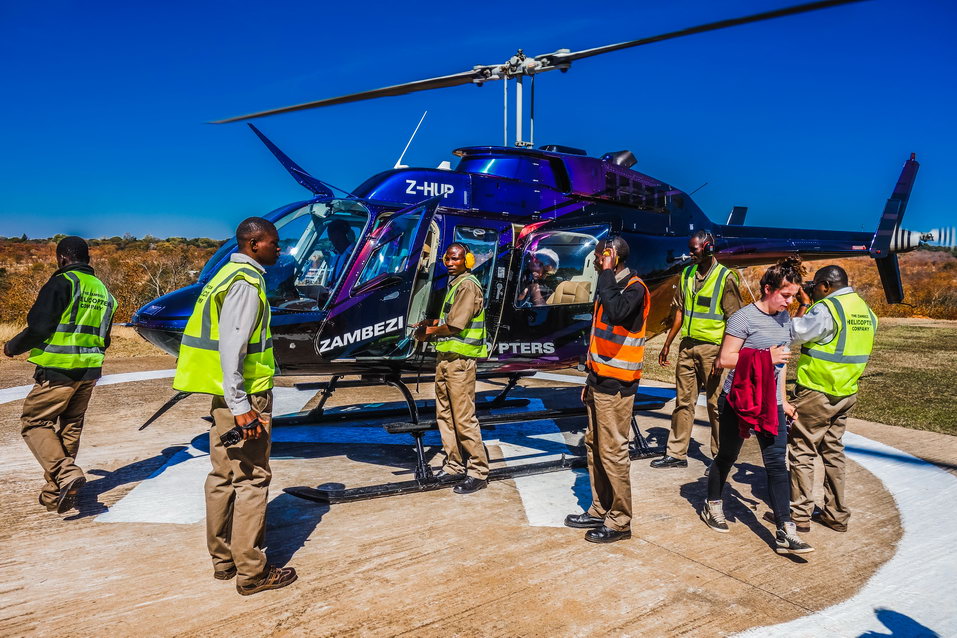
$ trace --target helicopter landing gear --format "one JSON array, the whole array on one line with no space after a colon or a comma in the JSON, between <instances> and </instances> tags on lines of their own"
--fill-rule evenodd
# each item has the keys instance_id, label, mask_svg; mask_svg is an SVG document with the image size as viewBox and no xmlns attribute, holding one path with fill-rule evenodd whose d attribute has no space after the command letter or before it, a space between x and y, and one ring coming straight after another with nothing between
<instances>
[{"instance_id":1,"label":"helicopter landing gear","mask_svg":"<svg viewBox=\"0 0 957 638\"><path fill-rule=\"evenodd\" d=\"M660 455L660 451L651 448L642 434L638 426L637 419L637 415L632 416L631 426L634 436L629 445L629 456L632 460L655 457Z\"/></svg>"},{"instance_id":2,"label":"helicopter landing gear","mask_svg":"<svg viewBox=\"0 0 957 638\"><path fill-rule=\"evenodd\" d=\"M287 493L308 500L325 503L341 503L453 487L458 480L448 478L438 479L434 477L425 457L423 438L426 432L437 427L434 419L421 419L416 405L408 388L398 377L392 377L381 380L400 390L406 400L410 416L410 422L387 423L384 427L390 434L409 434L414 437L416 460L413 480L346 489L320 489L308 487L292 487L283 489ZM559 460L492 468L488 476L489 481L503 480L582 467L587 467L586 457L562 455ZM578 407L567 407L521 413L491 414L482 417L480 424L483 429L502 424L548 419L555 420L586 416L585 408ZM631 424L634 435L629 451L632 459L660 456L661 450L652 450L638 428L637 417L633 416ZM648 395L636 398L635 410L653 410L661 408L666 403L665 399ZM495 400L501 399L517 384L510 379L505 388Z\"/></svg>"}]
</instances>

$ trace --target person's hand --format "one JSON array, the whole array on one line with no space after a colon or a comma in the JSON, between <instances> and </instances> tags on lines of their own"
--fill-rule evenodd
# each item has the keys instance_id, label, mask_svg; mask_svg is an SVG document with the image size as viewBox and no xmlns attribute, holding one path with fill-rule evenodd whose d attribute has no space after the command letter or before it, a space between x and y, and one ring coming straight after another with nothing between
<instances>
[{"instance_id":1,"label":"person's hand","mask_svg":"<svg viewBox=\"0 0 957 638\"><path fill-rule=\"evenodd\" d=\"M791 352L788 346L780 345L770 348L771 358L772 363L775 365L787 363L791 357Z\"/></svg>"},{"instance_id":2,"label":"person's hand","mask_svg":"<svg viewBox=\"0 0 957 638\"><path fill-rule=\"evenodd\" d=\"M580 397L583 404L585 403L585 397L587 389L587 385L586 385L582 387L582 388Z\"/></svg>"},{"instance_id":3,"label":"person's hand","mask_svg":"<svg viewBox=\"0 0 957 638\"><path fill-rule=\"evenodd\" d=\"M603 252L601 264L603 270L607 270L614 269L617 263L617 253L613 245L607 245Z\"/></svg>"},{"instance_id":4,"label":"person's hand","mask_svg":"<svg viewBox=\"0 0 957 638\"><path fill-rule=\"evenodd\" d=\"M417 324L416 328L413 333L413 336L415 340L422 342L426 341L427 337L427 328L425 325Z\"/></svg>"},{"instance_id":5,"label":"person's hand","mask_svg":"<svg viewBox=\"0 0 957 638\"><path fill-rule=\"evenodd\" d=\"M798 417L796 407L792 404L784 400L783 409L786 415L793 421L797 421Z\"/></svg>"},{"instance_id":6,"label":"person's hand","mask_svg":"<svg viewBox=\"0 0 957 638\"><path fill-rule=\"evenodd\" d=\"M235 417L236 424L241 427L240 432L243 440L258 439L265 431L263 425L264 419L268 424L268 420L263 417L254 410L251 410ZM249 424L258 420L259 421L255 427L246 429Z\"/></svg>"},{"instance_id":7,"label":"person's hand","mask_svg":"<svg viewBox=\"0 0 957 638\"><path fill-rule=\"evenodd\" d=\"M810 305L812 301L810 297L806 291L803 286L798 289L797 297L799 304L806 305Z\"/></svg>"},{"instance_id":8,"label":"person's hand","mask_svg":"<svg viewBox=\"0 0 957 638\"><path fill-rule=\"evenodd\" d=\"M713 363L711 368L710 375L710 376L719 375L721 374L721 369L718 364L718 359L716 358Z\"/></svg>"},{"instance_id":9,"label":"person's hand","mask_svg":"<svg viewBox=\"0 0 957 638\"><path fill-rule=\"evenodd\" d=\"M670 344L665 343L662 348L658 356L659 365L664 366L669 366L670 364L668 359L670 351Z\"/></svg>"}]
</instances>

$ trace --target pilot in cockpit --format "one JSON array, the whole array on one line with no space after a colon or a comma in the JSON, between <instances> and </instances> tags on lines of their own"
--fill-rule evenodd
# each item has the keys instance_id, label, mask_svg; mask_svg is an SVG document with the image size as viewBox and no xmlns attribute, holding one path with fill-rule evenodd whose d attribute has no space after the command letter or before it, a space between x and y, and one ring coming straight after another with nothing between
<instances>
[{"instance_id":1,"label":"pilot in cockpit","mask_svg":"<svg viewBox=\"0 0 957 638\"><path fill-rule=\"evenodd\" d=\"M327 226L327 235L333 246L334 251L330 261L330 276L328 282L330 287L334 285L344 273L346 265L355 245L354 231L346 221L341 219L334 219Z\"/></svg>"}]
</instances>

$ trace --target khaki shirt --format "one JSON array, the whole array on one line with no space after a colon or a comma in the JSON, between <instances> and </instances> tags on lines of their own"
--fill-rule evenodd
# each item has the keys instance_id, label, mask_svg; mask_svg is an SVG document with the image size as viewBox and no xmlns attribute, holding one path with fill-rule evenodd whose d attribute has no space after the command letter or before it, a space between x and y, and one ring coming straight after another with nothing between
<instances>
[{"instance_id":1,"label":"khaki shirt","mask_svg":"<svg viewBox=\"0 0 957 638\"><path fill-rule=\"evenodd\" d=\"M721 307L726 319L743 307L743 301L741 297L740 291L732 275L730 282L724 289L721 301ZM707 272L702 272L700 268L696 271L693 283L693 292L697 292L701 287L707 277L717 265L717 260L714 264ZM675 293L671 306L684 312L684 298L680 283L675 288Z\"/></svg>"},{"instance_id":2,"label":"khaki shirt","mask_svg":"<svg viewBox=\"0 0 957 638\"><path fill-rule=\"evenodd\" d=\"M476 316L481 312L484 302L482 289L472 280L465 280L458 287L450 309L446 315L445 322L454 333L463 330L471 321ZM453 286L465 278L470 273L466 272L454 279L449 286Z\"/></svg>"}]
</instances>

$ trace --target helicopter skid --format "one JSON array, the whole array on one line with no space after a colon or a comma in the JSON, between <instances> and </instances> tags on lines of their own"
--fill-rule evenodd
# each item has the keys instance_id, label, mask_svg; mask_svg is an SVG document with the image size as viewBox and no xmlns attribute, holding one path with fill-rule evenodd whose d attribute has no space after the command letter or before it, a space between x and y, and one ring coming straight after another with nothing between
<instances>
[{"instance_id":1,"label":"helicopter skid","mask_svg":"<svg viewBox=\"0 0 957 638\"><path fill-rule=\"evenodd\" d=\"M356 409L362 406L350 406L349 409L330 411L318 414L308 411L275 417L273 426L318 425L346 422L352 420L365 420L378 419L408 415L409 411L407 407L371 409ZM485 412L493 409L511 407L526 407L529 403L529 399L513 399L478 401L476 405L476 412ZM427 401L418 404L418 411L423 412L435 412L434 402ZM380 427L379 423L370 423L370 427Z\"/></svg>"},{"instance_id":2,"label":"helicopter skid","mask_svg":"<svg viewBox=\"0 0 957 638\"><path fill-rule=\"evenodd\" d=\"M461 480L438 479L431 478L423 480L416 480L397 482L347 489L324 489L305 487L294 487L284 488L284 492L297 497L316 502L332 504L366 500L454 487ZM488 476L489 481L505 480L546 473L586 467L586 458L577 456L567 457L563 456L560 460L491 469Z\"/></svg>"}]
</instances>

